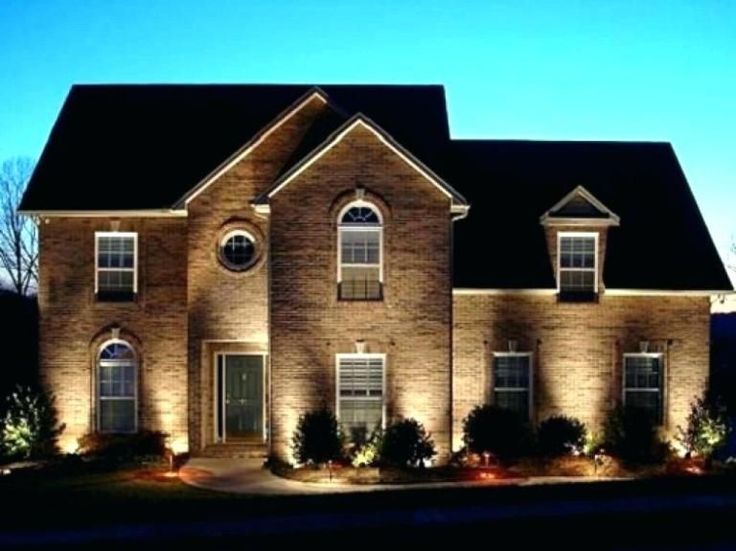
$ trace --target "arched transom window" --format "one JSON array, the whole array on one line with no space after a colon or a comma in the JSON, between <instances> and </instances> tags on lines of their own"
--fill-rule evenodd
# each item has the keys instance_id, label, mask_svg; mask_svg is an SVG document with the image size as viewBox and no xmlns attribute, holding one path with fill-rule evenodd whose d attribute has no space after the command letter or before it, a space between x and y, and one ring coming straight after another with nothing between
<instances>
[{"instance_id":1,"label":"arched transom window","mask_svg":"<svg viewBox=\"0 0 736 551\"><path fill-rule=\"evenodd\" d=\"M97 374L97 396L98 400L97 415L98 431L102 433L131 433L137 431L137 359L132 347L125 341L112 341L102 346L98 359Z\"/></svg>"},{"instance_id":2,"label":"arched transom window","mask_svg":"<svg viewBox=\"0 0 736 551\"><path fill-rule=\"evenodd\" d=\"M346 206L340 213L338 224L338 297L343 300L382 300L383 270L383 226L380 211L373 205L364 201L356 201Z\"/></svg>"}]
</instances>

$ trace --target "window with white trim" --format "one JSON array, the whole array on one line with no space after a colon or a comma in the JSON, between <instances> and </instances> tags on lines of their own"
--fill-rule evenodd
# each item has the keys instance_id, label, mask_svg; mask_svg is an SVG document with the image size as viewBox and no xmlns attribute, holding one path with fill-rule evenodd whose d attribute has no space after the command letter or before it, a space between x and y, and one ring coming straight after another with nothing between
<instances>
[{"instance_id":1,"label":"window with white trim","mask_svg":"<svg viewBox=\"0 0 736 551\"><path fill-rule=\"evenodd\" d=\"M382 296L383 227L380 213L376 207L364 201L357 201L350 204L341 211L338 227L338 297L343 300L380 300Z\"/></svg>"},{"instance_id":2,"label":"window with white trim","mask_svg":"<svg viewBox=\"0 0 736 551\"><path fill-rule=\"evenodd\" d=\"M623 392L623 403L626 408L635 408L646 411L656 423L661 423L663 419L663 386L664 374L663 355L659 353L629 353L624 355Z\"/></svg>"},{"instance_id":3,"label":"window with white trim","mask_svg":"<svg viewBox=\"0 0 736 551\"><path fill-rule=\"evenodd\" d=\"M524 420L529 419L531 415L532 383L531 360L533 355L529 352L497 352L493 354L492 379L492 401L494 405L517 412Z\"/></svg>"},{"instance_id":4,"label":"window with white trim","mask_svg":"<svg viewBox=\"0 0 736 551\"><path fill-rule=\"evenodd\" d=\"M238 229L227 232L220 241L219 250L220 259L224 266L233 271L244 271L251 267L257 259L256 240L252 234L244 230Z\"/></svg>"},{"instance_id":5,"label":"window with white trim","mask_svg":"<svg viewBox=\"0 0 736 551\"><path fill-rule=\"evenodd\" d=\"M357 429L364 430L369 433L376 428L383 425L384 411L385 354L337 354L337 416L342 426L349 434Z\"/></svg>"},{"instance_id":6,"label":"window with white trim","mask_svg":"<svg viewBox=\"0 0 736 551\"><path fill-rule=\"evenodd\" d=\"M597 293L597 253L598 233L559 232L558 237L558 283L560 294L565 295L592 295Z\"/></svg>"},{"instance_id":7,"label":"window with white trim","mask_svg":"<svg viewBox=\"0 0 736 551\"><path fill-rule=\"evenodd\" d=\"M137 431L137 362L135 354L131 346L123 341L113 341L102 348L99 355L97 370L97 388L98 406L97 411L98 431L102 433L131 433Z\"/></svg>"},{"instance_id":8,"label":"window with white trim","mask_svg":"<svg viewBox=\"0 0 736 551\"><path fill-rule=\"evenodd\" d=\"M130 300L138 290L137 271L137 254L138 250L137 233L131 232L95 232L95 253L96 259L95 282L95 290L99 299L124 300Z\"/></svg>"}]
</instances>

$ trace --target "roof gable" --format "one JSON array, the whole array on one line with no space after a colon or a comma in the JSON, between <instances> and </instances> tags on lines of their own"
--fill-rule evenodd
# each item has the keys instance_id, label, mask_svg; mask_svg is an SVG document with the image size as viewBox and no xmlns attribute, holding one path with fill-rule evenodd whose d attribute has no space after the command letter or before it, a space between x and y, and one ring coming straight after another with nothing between
<instances>
[{"instance_id":1,"label":"roof gable","mask_svg":"<svg viewBox=\"0 0 736 551\"><path fill-rule=\"evenodd\" d=\"M574 225L580 224L593 225L619 225L621 219L583 186L577 186L541 216L539 221L544 225L553 225L557 224Z\"/></svg>"},{"instance_id":2,"label":"roof gable","mask_svg":"<svg viewBox=\"0 0 736 551\"><path fill-rule=\"evenodd\" d=\"M265 204L271 198L283 189L301 173L314 163L318 162L321 157L357 128L363 128L369 131L382 143L414 170L449 198L456 207L467 207L467 202L461 194L395 140L384 130L361 113L358 113L337 129L312 151L282 175L271 187L254 201L255 204Z\"/></svg>"}]
</instances>

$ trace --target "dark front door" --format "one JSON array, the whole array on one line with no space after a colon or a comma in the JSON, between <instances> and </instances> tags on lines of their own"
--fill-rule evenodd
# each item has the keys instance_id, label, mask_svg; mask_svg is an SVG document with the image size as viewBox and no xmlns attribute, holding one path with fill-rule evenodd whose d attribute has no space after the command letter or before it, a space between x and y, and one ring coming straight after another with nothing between
<instances>
[{"instance_id":1,"label":"dark front door","mask_svg":"<svg viewBox=\"0 0 736 551\"><path fill-rule=\"evenodd\" d=\"M240 438L261 438L263 429L263 356L245 355L225 355L224 360L224 374L225 386L224 390L225 412L225 435L227 439Z\"/></svg>"}]
</instances>

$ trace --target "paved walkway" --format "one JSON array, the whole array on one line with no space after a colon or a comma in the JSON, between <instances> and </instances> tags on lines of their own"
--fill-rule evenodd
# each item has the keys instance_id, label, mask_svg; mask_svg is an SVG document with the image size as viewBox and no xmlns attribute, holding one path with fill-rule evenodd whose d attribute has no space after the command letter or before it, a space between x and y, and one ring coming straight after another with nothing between
<instances>
[{"instance_id":1,"label":"paved walkway","mask_svg":"<svg viewBox=\"0 0 736 551\"><path fill-rule=\"evenodd\" d=\"M262 466L262 459L243 459L193 458L180 469L180 479L187 484L204 489L241 494L258 495L304 495L334 493L350 493L412 489L473 487L495 485L527 485L596 482L602 479L591 477L540 477L531 479L455 482L441 482L406 484L399 485L385 484L362 485L338 483L313 483L290 480L278 477Z\"/></svg>"}]
</instances>

